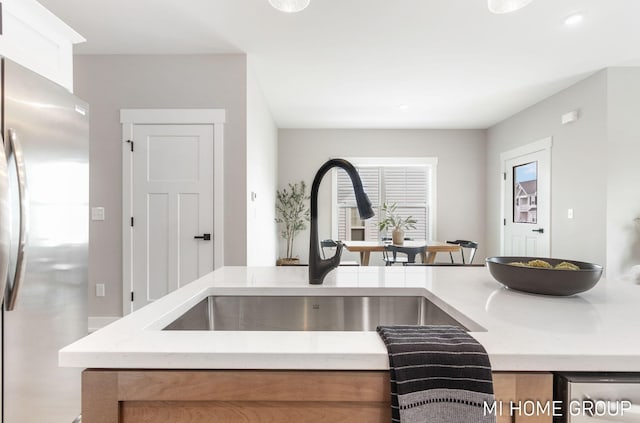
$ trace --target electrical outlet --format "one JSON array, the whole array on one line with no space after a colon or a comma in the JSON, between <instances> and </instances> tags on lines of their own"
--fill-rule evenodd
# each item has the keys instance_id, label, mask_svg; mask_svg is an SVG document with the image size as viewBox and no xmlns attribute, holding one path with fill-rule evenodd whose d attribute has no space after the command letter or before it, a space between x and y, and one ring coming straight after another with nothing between
<instances>
[{"instance_id":1,"label":"electrical outlet","mask_svg":"<svg viewBox=\"0 0 640 423\"><path fill-rule=\"evenodd\" d=\"M567 214L567 218L569 219L573 219L574 217L574 211L571 207L569 210L568 208Z\"/></svg>"}]
</instances>

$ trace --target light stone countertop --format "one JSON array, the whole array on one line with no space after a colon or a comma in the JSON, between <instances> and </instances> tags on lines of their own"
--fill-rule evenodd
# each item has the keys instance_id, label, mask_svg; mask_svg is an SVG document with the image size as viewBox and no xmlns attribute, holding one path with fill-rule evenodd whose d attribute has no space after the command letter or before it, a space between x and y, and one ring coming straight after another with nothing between
<instances>
[{"instance_id":1,"label":"light stone countertop","mask_svg":"<svg viewBox=\"0 0 640 423\"><path fill-rule=\"evenodd\" d=\"M422 295L472 329L471 334L487 349L494 371L640 371L640 286L603 279L590 291L571 297L551 297L523 293L507 289L495 281L486 267L344 267L331 271L323 285L308 285L306 267L224 267L201 278L59 351L60 366L89 368L188 369L297 369L380 370L389 369L386 348L376 332L335 332L161 331L164 327L209 295Z\"/></svg>"}]
</instances>

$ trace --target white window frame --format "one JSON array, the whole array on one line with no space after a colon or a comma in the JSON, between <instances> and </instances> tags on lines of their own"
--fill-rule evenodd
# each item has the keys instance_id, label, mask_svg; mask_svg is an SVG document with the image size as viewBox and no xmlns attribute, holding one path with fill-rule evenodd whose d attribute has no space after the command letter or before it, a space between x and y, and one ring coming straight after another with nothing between
<instances>
[{"instance_id":1,"label":"white window frame","mask_svg":"<svg viewBox=\"0 0 640 423\"><path fill-rule=\"evenodd\" d=\"M402 167L419 166L425 166L430 167L431 172L430 183L431 184L428 198L429 212L429 222L427 222L428 233L432 239L437 239L437 235L436 231L437 225L437 171L438 157L352 157L350 158L344 158L356 167L391 167L398 166ZM337 169L334 169L331 176L332 180L332 194L331 215L332 239L338 239L338 230L337 199L338 195L337 182Z\"/></svg>"}]
</instances>

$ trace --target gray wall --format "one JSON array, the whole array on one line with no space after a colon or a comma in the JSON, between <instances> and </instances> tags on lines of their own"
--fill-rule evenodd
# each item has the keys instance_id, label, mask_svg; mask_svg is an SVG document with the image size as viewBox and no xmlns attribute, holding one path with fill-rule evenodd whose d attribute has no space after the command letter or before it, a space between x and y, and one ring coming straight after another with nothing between
<instances>
[{"instance_id":1,"label":"gray wall","mask_svg":"<svg viewBox=\"0 0 640 423\"><path fill-rule=\"evenodd\" d=\"M640 121L637 114L640 109L640 68L610 68L601 71L490 128L487 137L487 240L490 254L499 254L500 206L500 153L505 151L548 136L553 136L552 159L552 219L551 256L603 263L608 280L629 279L640 283L640 220L640 172L638 162L640 155ZM560 122L561 114L579 108L580 116L578 121L565 125ZM574 208L575 220L567 219L567 208Z\"/></svg>"},{"instance_id":2,"label":"gray wall","mask_svg":"<svg viewBox=\"0 0 640 423\"><path fill-rule=\"evenodd\" d=\"M487 231L488 253L492 255L500 253L500 208L501 172L500 153L548 137L553 137L551 159L551 256L600 263L605 263L606 217L606 205L604 200L606 193L605 163L606 151L606 92L607 80L606 71L601 71L490 128L487 135ZM579 108L579 120L566 125L561 125L561 116L565 113ZM567 208L573 208L575 218L571 220L567 218Z\"/></svg>"},{"instance_id":3,"label":"gray wall","mask_svg":"<svg viewBox=\"0 0 640 423\"><path fill-rule=\"evenodd\" d=\"M279 129L278 156L279 167L278 180L279 188L303 179L310 187L316 171L327 159L337 157L437 157L437 237L441 240L460 238L478 240L481 247L477 257L479 263L484 257L485 190L484 183L486 141L484 130L417 130L339 129ZM320 239L331 237L330 209L331 205L330 178L328 174L322 181L319 204ZM296 237L294 251L303 261L307 261L309 239L308 230ZM284 242L280 239L279 254L284 256ZM371 263L381 263L380 257L372 256ZM347 254L346 258L357 259L357 255Z\"/></svg>"},{"instance_id":4,"label":"gray wall","mask_svg":"<svg viewBox=\"0 0 640 423\"><path fill-rule=\"evenodd\" d=\"M640 196L638 192L640 147L637 142L640 130L637 114L640 103L640 70L633 68L603 70L489 129L488 133L487 186L497 186L500 152L546 136L553 136L552 159L552 255L606 264L607 278L615 278L627 272L632 265L640 262L640 246L637 227L632 220L640 215ZM490 248L497 253L499 246L499 222L489 218L487 222ZM499 192L490 190L488 216L499 216ZM574 109L580 109L580 120L567 125L560 125L560 115ZM568 207L575 210L575 220L569 220L566 215Z\"/></svg>"},{"instance_id":5,"label":"gray wall","mask_svg":"<svg viewBox=\"0 0 640 423\"><path fill-rule=\"evenodd\" d=\"M107 220L90 224L90 316L118 316L122 313L121 128L118 115L121 108L223 108L227 110L225 133L225 265L269 265L284 248L272 222L275 188L303 179L310 185L317 168L330 157L438 156L438 185L437 238L470 238L480 241L479 258L499 253L500 207L500 153L552 135L552 255L608 264L608 274L627 274L630 267L640 262L639 224L633 219L640 216L640 196L638 192L640 145L640 124L636 116L640 101L640 70L627 68L604 70L486 130L407 130L277 129L256 79L247 68L246 55L118 56L75 56L75 93L91 104L91 206L105 206ZM331 236L329 177L324 180L320 199L321 237ZM294 251L306 262L308 246L308 232L297 237ZM580 120L568 125L560 125L561 114L579 108ZM106 297L95 298L95 283L106 284ZM566 209L574 208L575 220L566 219ZM254 202L248 197L253 190L257 195Z\"/></svg>"},{"instance_id":6,"label":"gray wall","mask_svg":"<svg viewBox=\"0 0 640 423\"><path fill-rule=\"evenodd\" d=\"M246 258L246 55L196 55L162 56L85 55L74 57L75 94L89 102L91 108L90 177L91 206L105 206L106 220L90 223L89 282L89 316L118 316L122 314L122 210L121 126L118 112L124 108L221 108L227 111L224 145L225 163L225 263L231 265L244 265ZM95 297L95 283L105 283L106 297Z\"/></svg>"},{"instance_id":7,"label":"gray wall","mask_svg":"<svg viewBox=\"0 0 640 423\"><path fill-rule=\"evenodd\" d=\"M270 110L261 90L259 83L252 70L248 65L247 74L247 210L247 266L272 266L275 262L277 254L277 238L275 222L275 193L277 189L277 141L278 131L271 115ZM251 193L255 193L255 197L251 198Z\"/></svg>"},{"instance_id":8,"label":"gray wall","mask_svg":"<svg viewBox=\"0 0 640 423\"><path fill-rule=\"evenodd\" d=\"M607 154L607 241L607 276L623 277L640 283L640 273L630 274L631 267L640 265L640 221L633 220L640 217L640 68L612 68L607 70L608 82L608 106L607 121L608 125Z\"/></svg>"}]
</instances>

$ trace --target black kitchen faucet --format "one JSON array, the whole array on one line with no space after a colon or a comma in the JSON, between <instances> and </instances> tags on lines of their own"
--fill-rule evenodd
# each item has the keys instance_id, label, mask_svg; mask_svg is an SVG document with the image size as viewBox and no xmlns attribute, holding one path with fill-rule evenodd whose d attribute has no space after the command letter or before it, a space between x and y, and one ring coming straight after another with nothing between
<instances>
[{"instance_id":1,"label":"black kitchen faucet","mask_svg":"<svg viewBox=\"0 0 640 423\"><path fill-rule=\"evenodd\" d=\"M373 217L374 213L369 199L362 186L362 182L354 166L349 162L343 159L331 159L322 165L316 174L311 188L310 211L310 230L309 269L309 284L322 284L327 273L338 266L340 262L343 245L340 241L337 241L336 253L333 257L326 259L322 259L320 255L318 228L318 207L317 202L320 183L327 171L334 167L338 167L344 169L350 177L354 190L360 218L364 220Z\"/></svg>"}]
</instances>

